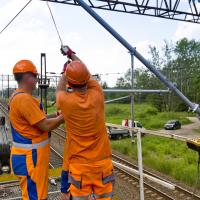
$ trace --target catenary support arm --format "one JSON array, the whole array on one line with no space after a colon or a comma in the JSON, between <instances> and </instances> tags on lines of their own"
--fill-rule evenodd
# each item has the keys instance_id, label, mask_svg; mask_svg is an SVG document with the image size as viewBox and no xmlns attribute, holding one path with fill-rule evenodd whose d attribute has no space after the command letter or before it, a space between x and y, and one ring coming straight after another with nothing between
<instances>
[{"instance_id":1,"label":"catenary support arm","mask_svg":"<svg viewBox=\"0 0 200 200\"><path fill-rule=\"evenodd\" d=\"M85 10L97 21L112 35L126 48L131 52L134 53L135 57L137 57L146 67L162 81L169 89L173 90L180 99L186 103L193 111L199 114L200 114L200 110L199 105L192 102L185 96L184 95L174 84L170 81L148 61L131 45L117 32L102 18L91 8L83 1L85 0L76 0L77 3Z\"/></svg>"}]
</instances>

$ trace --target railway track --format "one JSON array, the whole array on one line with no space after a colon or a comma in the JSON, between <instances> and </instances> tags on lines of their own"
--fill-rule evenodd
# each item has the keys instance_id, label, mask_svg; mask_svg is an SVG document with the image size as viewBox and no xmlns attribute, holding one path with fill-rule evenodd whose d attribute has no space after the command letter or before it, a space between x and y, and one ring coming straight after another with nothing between
<instances>
[{"instance_id":1,"label":"railway track","mask_svg":"<svg viewBox=\"0 0 200 200\"><path fill-rule=\"evenodd\" d=\"M7 118L8 116L8 108L4 105L1 103L0 104L0 109L6 116Z\"/></svg>"},{"instance_id":2,"label":"railway track","mask_svg":"<svg viewBox=\"0 0 200 200\"><path fill-rule=\"evenodd\" d=\"M1 183L0 184L0 199L11 200L21 200L21 194L19 185L19 181L9 181ZM56 182L54 182L55 180L50 177L49 176L49 180L51 184L49 186L49 199L55 200L57 199L61 199L59 198L60 188L60 182L56 181ZM50 147L51 153L49 165L50 168L56 168L61 166L62 165L63 157L52 147ZM52 197L53 195L58 197ZM53 183L52 184L52 180L54 180ZM17 195L18 197L14 196ZM55 185L54 183L55 183L57 184Z\"/></svg>"},{"instance_id":3,"label":"railway track","mask_svg":"<svg viewBox=\"0 0 200 200\"><path fill-rule=\"evenodd\" d=\"M175 185L175 190L171 191L151 183L151 182L145 180L144 182L144 186L145 198L150 199L160 200L164 199L171 200L177 200L181 199L186 200L200 200L200 196L196 195L182 187L177 185ZM127 181L131 184L135 186L139 191L139 177L130 173L123 169L117 166L115 166L115 170L117 175ZM56 168L61 166L63 158L61 154L63 153L57 151L52 145L51 147L51 153L50 162L49 164L50 168ZM112 154L112 156L113 160L129 167L134 169L138 169L138 166L126 160L118 155L114 154ZM53 136L59 137L63 143L58 145L62 145L64 144L65 136L65 132L63 129L59 128L53 131L52 132ZM168 182L169 181L165 180L157 175L144 169L144 171L143 172L149 175L162 180L166 182ZM5 115L7 115L7 109L4 105L0 104L0 108ZM13 183L14 187L16 183Z\"/></svg>"},{"instance_id":4,"label":"railway track","mask_svg":"<svg viewBox=\"0 0 200 200\"><path fill-rule=\"evenodd\" d=\"M200 196L192 193L194 192L189 191L182 187L175 184L175 190L169 190L160 186L145 180L144 183L144 188L145 196L147 199L151 198L160 200L164 199L171 200L181 200L179 199L188 200L200 200ZM130 173L123 169L117 166L115 166L115 168L116 174L137 187L139 187L139 177ZM138 170L138 166L136 165L113 153L112 156L113 160L131 168L134 169ZM157 175L145 169L142 171L146 174L169 183L170 182ZM62 134L61 132L66 132L60 128L59 131L57 129L52 133L55 134L63 140L65 139L65 133Z\"/></svg>"},{"instance_id":5,"label":"railway track","mask_svg":"<svg viewBox=\"0 0 200 200\"><path fill-rule=\"evenodd\" d=\"M56 168L62 166L62 159L63 161L62 157L59 152L57 152L51 145L50 149L51 153L49 165L50 168ZM0 110L4 113L7 118L8 118L8 110L6 106L1 103L0 104ZM60 130L61 133L61 131L62 129L59 128L57 132L58 135ZM62 136L60 133L60 138ZM62 132L63 134L63 131Z\"/></svg>"},{"instance_id":6,"label":"railway track","mask_svg":"<svg viewBox=\"0 0 200 200\"><path fill-rule=\"evenodd\" d=\"M165 191L164 191L160 190L160 194L167 199L172 199L177 200L181 199L188 200L199 200L200 198L200 196L192 193L194 192L189 191L182 187L175 184L175 190L169 190L167 193L165 192L166 190L167 189L163 188ZM112 154L112 156L113 160L118 162L124 165L132 168L138 170L138 166L126 160L115 154ZM143 171L144 173L156 178L157 178L168 183L170 183L168 180L164 179L163 178L144 169ZM149 193L152 193L150 192L149 191L149 184L150 183L144 182L145 190L146 191ZM150 185L150 189L152 186L153 185ZM116 169L120 171L122 170L118 169ZM137 176L136 179L138 178Z\"/></svg>"},{"instance_id":7,"label":"railway track","mask_svg":"<svg viewBox=\"0 0 200 200\"><path fill-rule=\"evenodd\" d=\"M6 182L0 183L0 199L3 200L22 200L20 186L18 181L8 181ZM48 191L48 200L60 200L60 180L57 179L56 181L56 185L54 184L49 184Z\"/></svg>"},{"instance_id":8,"label":"railway track","mask_svg":"<svg viewBox=\"0 0 200 200\"><path fill-rule=\"evenodd\" d=\"M50 149L51 153L50 151L50 159L49 164L50 168L57 168L62 166L63 159L62 155L58 152L51 146Z\"/></svg>"},{"instance_id":9,"label":"railway track","mask_svg":"<svg viewBox=\"0 0 200 200\"><path fill-rule=\"evenodd\" d=\"M66 134L64 130L65 129L58 128L50 132L57 134L56 135L58 136L64 140L66 138Z\"/></svg>"}]
</instances>

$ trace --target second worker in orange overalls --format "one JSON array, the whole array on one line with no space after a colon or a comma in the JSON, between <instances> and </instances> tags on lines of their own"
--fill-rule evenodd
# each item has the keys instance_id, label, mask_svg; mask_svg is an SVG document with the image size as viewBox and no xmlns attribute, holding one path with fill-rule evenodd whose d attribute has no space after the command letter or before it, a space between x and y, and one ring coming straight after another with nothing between
<instances>
[{"instance_id":1,"label":"second worker in orange overalls","mask_svg":"<svg viewBox=\"0 0 200 200\"><path fill-rule=\"evenodd\" d=\"M61 177L62 183L61 185L62 199L83 200L93 199L106 200L112 199L113 195L114 176L113 167L111 159L111 149L108 136L105 125L104 108L104 95L101 87L96 80L93 80L86 66L75 54L68 46L62 46L61 50L63 54L68 56L72 61L67 66L58 84L56 97L57 101L57 107L62 111L66 125L66 133L67 138L64 152L63 169ZM66 84L69 84L71 90L66 90Z\"/></svg>"}]
</instances>

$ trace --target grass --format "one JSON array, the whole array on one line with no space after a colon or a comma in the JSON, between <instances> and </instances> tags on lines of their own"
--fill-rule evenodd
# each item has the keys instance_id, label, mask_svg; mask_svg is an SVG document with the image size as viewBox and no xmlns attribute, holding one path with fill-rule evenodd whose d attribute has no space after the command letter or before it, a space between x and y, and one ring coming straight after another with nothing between
<instances>
[{"instance_id":1,"label":"grass","mask_svg":"<svg viewBox=\"0 0 200 200\"><path fill-rule=\"evenodd\" d=\"M161 129L168 120L175 119L180 120L182 124L189 124L190 120L186 117L191 116L195 115L194 114L185 112L158 112L156 108L149 104L135 104L135 120L140 121L142 124L146 129L155 130ZM130 119L131 116L130 111L130 104L106 104L105 106L106 122L117 124L121 124L121 123L123 119ZM56 111L56 108L52 106L53 107L48 107L48 113L52 113Z\"/></svg>"},{"instance_id":2,"label":"grass","mask_svg":"<svg viewBox=\"0 0 200 200\"><path fill-rule=\"evenodd\" d=\"M56 112L57 110L55 106L52 106L47 108L47 112L48 114Z\"/></svg>"},{"instance_id":3,"label":"grass","mask_svg":"<svg viewBox=\"0 0 200 200\"><path fill-rule=\"evenodd\" d=\"M191 186L194 184L196 179L197 155L196 153L188 149L185 143L167 138L163 138L155 136L146 136L142 138L143 158L144 165L158 171L175 178L175 179L187 184ZM176 119L180 120L182 124L187 124L191 123L187 117L195 115L190 113L184 112L158 112L156 108L149 104L135 104L135 120L140 121L146 129L150 129L154 130L161 129L167 121L172 119ZM130 118L130 104L105 104L106 118L106 122L121 124L122 120L125 119ZM130 139L124 139L117 141L111 141L112 148L136 160L137 160L137 149L136 145L131 145ZM48 109L48 112L54 112L55 108L52 107Z\"/></svg>"},{"instance_id":4,"label":"grass","mask_svg":"<svg viewBox=\"0 0 200 200\"><path fill-rule=\"evenodd\" d=\"M193 186L196 180L197 166L197 157L198 157L197 153L189 149L185 143L178 141L166 138L151 136L144 136L142 140L143 161L144 165L155 170L170 176L188 185ZM130 157L135 160L137 160L137 146L130 143L130 138L116 141L111 141L112 148Z\"/></svg>"},{"instance_id":5,"label":"grass","mask_svg":"<svg viewBox=\"0 0 200 200\"><path fill-rule=\"evenodd\" d=\"M163 128L164 124L169 120L173 119L177 119L181 121L182 124L190 124L190 120L186 117L190 116L194 116L193 115L192 113L182 112L158 112L157 109L149 104L135 104L135 120L140 121L145 128L148 129L155 130ZM130 108L130 104L107 104L106 107L106 122L118 124L122 124L121 123L123 119L127 119L131 117Z\"/></svg>"}]
</instances>

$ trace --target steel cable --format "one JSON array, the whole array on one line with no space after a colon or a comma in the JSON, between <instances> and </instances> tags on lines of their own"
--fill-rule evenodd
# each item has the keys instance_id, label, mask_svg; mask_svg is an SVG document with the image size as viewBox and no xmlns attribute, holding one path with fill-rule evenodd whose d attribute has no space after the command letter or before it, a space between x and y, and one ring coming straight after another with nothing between
<instances>
[{"instance_id":1,"label":"steel cable","mask_svg":"<svg viewBox=\"0 0 200 200\"><path fill-rule=\"evenodd\" d=\"M52 12L50 6L48 2L46 1L47 6L48 8L53 22L58 36L61 43L62 46L63 44L63 43L58 29L56 23Z\"/></svg>"},{"instance_id":2,"label":"steel cable","mask_svg":"<svg viewBox=\"0 0 200 200\"><path fill-rule=\"evenodd\" d=\"M31 0L29 1L28 1L20 11L13 17L10 21L0 32L0 34L3 33L4 29L5 31L6 29L16 18L26 7L30 4L32 0Z\"/></svg>"}]
</instances>

